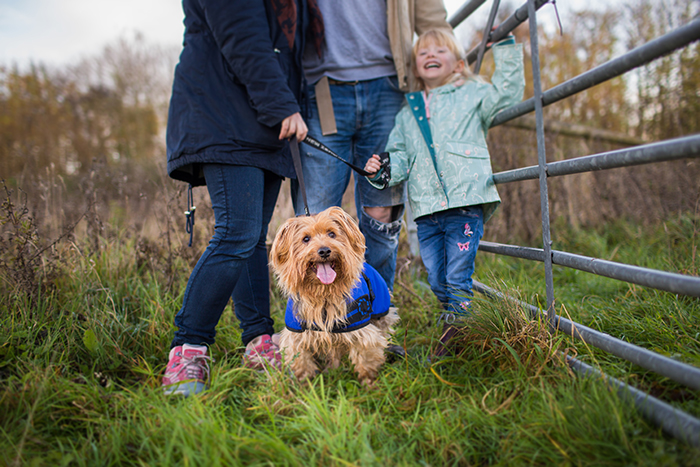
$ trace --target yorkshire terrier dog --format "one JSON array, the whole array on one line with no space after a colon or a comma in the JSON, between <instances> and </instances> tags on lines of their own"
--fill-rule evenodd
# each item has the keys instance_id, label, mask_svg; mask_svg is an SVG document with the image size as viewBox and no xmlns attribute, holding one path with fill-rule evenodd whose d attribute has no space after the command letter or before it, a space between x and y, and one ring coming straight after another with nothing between
<instances>
[{"instance_id":1,"label":"yorkshire terrier dog","mask_svg":"<svg viewBox=\"0 0 700 467\"><path fill-rule=\"evenodd\" d=\"M319 370L319 362L330 368L337 368L343 355L348 355L361 382L369 387L373 384L385 359L384 351L393 332L392 327L399 319L396 309L390 306L390 295L388 287L377 271L364 262L365 240L355 221L339 207L331 207L316 215L291 218L279 229L272 246L270 263L281 287L289 298L285 319L286 328L280 332L280 347L287 363L299 380L311 379Z\"/></svg>"}]
</instances>

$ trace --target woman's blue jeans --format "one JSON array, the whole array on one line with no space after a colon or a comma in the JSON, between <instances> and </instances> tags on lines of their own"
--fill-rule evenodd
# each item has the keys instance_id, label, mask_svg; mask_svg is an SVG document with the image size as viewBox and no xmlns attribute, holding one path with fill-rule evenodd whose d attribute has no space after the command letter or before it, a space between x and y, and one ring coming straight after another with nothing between
<instances>
[{"instance_id":1,"label":"woman's blue jeans","mask_svg":"<svg viewBox=\"0 0 700 467\"><path fill-rule=\"evenodd\" d=\"M475 259L479 243L483 235L483 209L480 205L443 211L417 218L416 223L421 256L428 273L428 280L432 290L446 310L459 314L468 314L470 307L469 297L473 296L472 287L472 275L474 271Z\"/></svg>"},{"instance_id":2,"label":"woman's blue jeans","mask_svg":"<svg viewBox=\"0 0 700 467\"><path fill-rule=\"evenodd\" d=\"M185 292L182 307L175 319L176 330L172 347L184 344L214 344L217 325L229 299L233 298L235 314L240 322L243 345L260 335L274 333L273 322L270 316L268 259L266 245L268 225L274 210L282 179L274 174L257 168L241 166L216 164L205 164L203 169L215 217L215 232L207 247L190 276Z\"/></svg>"}]
</instances>

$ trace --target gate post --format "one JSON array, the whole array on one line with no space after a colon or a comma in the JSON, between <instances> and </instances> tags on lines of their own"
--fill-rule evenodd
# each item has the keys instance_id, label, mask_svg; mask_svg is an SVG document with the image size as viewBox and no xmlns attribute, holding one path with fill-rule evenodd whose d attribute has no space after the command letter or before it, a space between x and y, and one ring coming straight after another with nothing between
<instances>
[{"instance_id":1,"label":"gate post","mask_svg":"<svg viewBox=\"0 0 700 467\"><path fill-rule=\"evenodd\" d=\"M547 304L547 317L551 327L553 326L555 317L552 262L549 207L548 196L547 171L544 130L542 93L538 44L536 10L535 0L527 0L531 51L531 56L533 79L536 122L536 134L538 153L539 179L544 257Z\"/></svg>"}]
</instances>

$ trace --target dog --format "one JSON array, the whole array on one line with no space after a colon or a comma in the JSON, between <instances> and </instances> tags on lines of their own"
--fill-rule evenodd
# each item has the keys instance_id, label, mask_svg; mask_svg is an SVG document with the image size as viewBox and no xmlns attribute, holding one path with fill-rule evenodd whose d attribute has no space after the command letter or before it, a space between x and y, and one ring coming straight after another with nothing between
<instances>
[{"instance_id":1,"label":"dog","mask_svg":"<svg viewBox=\"0 0 700 467\"><path fill-rule=\"evenodd\" d=\"M399 317L396 308L390 306L391 297L386 283L376 271L364 261L365 240L355 221L339 207L332 207L312 216L300 216L287 220L277 232L270 252L270 265L285 295L289 298L285 318L285 327L280 334L280 349L295 376L303 382L319 373L319 363L325 363L326 368L337 368L343 356L347 354L362 384L372 386L385 359L384 351Z\"/></svg>"}]
</instances>

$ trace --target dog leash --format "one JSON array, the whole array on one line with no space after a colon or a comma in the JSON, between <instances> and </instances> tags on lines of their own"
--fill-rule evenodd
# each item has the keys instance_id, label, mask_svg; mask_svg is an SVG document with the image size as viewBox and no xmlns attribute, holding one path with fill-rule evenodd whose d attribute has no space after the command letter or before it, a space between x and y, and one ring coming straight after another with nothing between
<instances>
[{"instance_id":1,"label":"dog leash","mask_svg":"<svg viewBox=\"0 0 700 467\"><path fill-rule=\"evenodd\" d=\"M361 176L370 177L376 176L376 174L370 173L361 168L360 168L345 160L325 145L313 137L308 134L302 142L319 150L339 160L347 165ZM380 162L380 175L378 179L372 181L382 186L382 189L388 185L390 178L389 166L390 162L389 155L386 151L379 154Z\"/></svg>"},{"instance_id":2,"label":"dog leash","mask_svg":"<svg viewBox=\"0 0 700 467\"><path fill-rule=\"evenodd\" d=\"M302 142L307 144L341 161L350 167L354 170L359 174L363 176L372 176L372 174L354 165L347 161L342 158L329 148L325 145L313 137L307 134L306 138Z\"/></svg>"},{"instance_id":3,"label":"dog leash","mask_svg":"<svg viewBox=\"0 0 700 467\"><path fill-rule=\"evenodd\" d=\"M299 149L299 143L295 134L289 141L294 165L301 191L304 203L305 215L310 216L307 198ZM377 175L366 171L345 160L325 145L313 137L308 134L302 142L319 150L339 160L347 165L362 176L369 177ZM380 162L379 178L371 181L381 186L380 190L384 188L389 184L390 178L390 159L387 152L383 152L379 154Z\"/></svg>"},{"instance_id":4,"label":"dog leash","mask_svg":"<svg viewBox=\"0 0 700 467\"><path fill-rule=\"evenodd\" d=\"M305 184L304 182L298 143L296 135L295 135L290 139L289 143L292 154L292 157L295 170L300 187L304 203L305 215L310 217L310 214L307 199Z\"/></svg>"}]
</instances>

